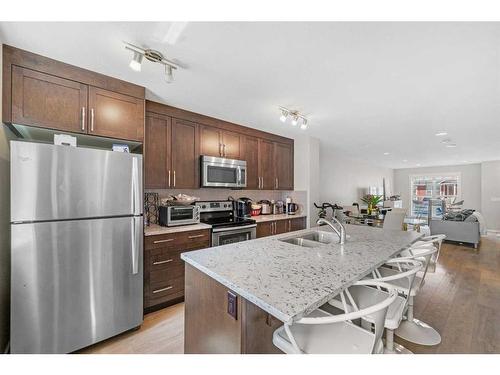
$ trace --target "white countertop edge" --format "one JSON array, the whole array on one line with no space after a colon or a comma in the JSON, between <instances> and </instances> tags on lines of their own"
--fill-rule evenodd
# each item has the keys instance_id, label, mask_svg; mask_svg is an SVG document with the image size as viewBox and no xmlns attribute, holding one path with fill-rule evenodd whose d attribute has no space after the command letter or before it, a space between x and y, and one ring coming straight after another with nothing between
<instances>
[{"instance_id":1,"label":"white countertop edge","mask_svg":"<svg viewBox=\"0 0 500 375\"><path fill-rule=\"evenodd\" d=\"M284 220L289 219L300 218L307 217L306 213L303 213L299 214L292 215L284 214L274 214L253 216L251 218L255 220L257 224L258 223L270 221Z\"/></svg>"},{"instance_id":2,"label":"white countertop edge","mask_svg":"<svg viewBox=\"0 0 500 375\"><path fill-rule=\"evenodd\" d=\"M211 225L203 223L196 223L198 224L193 224L177 226L167 227L160 226L157 224L152 224L156 227L144 227L144 236L148 237L149 236L161 235L192 231L212 229Z\"/></svg>"}]
</instances>

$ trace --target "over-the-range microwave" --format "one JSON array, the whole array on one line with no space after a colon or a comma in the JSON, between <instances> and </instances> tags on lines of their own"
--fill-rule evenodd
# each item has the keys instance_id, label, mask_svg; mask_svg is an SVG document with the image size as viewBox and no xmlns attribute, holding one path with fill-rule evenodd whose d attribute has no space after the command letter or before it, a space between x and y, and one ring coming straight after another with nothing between
<instances>
[{"instance_id":1,"label":"over-the-range microwave","mask_svg":"<svg viewBox=\"0 0 500 375\"><path fill-rule=\"evenodd\" d=\"M208 156L201 156L201 186L206 187L245 188L247 185L246 161Z\"/></svg>"}]
</instances>

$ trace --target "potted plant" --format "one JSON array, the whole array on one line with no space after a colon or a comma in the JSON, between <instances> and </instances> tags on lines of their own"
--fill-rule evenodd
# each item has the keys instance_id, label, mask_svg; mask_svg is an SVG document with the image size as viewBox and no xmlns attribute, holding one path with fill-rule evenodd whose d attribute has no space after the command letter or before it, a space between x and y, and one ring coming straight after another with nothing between
<instances>
[{"instance_id":1,"label":"potted plant","mask_svg":"<svg viewBox=\"0 0 500 375\"><path fill-rule=\"evenodd\" d=\"M383 197L381 195L377 195L367 194L361 200L365 203L367 204L368 208L367 210L369 215L371 216L373 211L377 209L377 205L381 202Z\"/></svg>"}]
</instances>

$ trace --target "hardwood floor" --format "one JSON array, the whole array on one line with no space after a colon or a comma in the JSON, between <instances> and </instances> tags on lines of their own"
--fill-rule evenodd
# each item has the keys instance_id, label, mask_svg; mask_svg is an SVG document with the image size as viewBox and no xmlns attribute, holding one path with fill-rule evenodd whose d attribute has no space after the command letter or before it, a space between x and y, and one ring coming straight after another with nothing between
<instances>
[{"instance_id":1,"label":"hardwood floor","mask_svg":"<svg viewBox=\"0 0 500 375\"><path fill-rule=\"evenodd\" d=\"M396 341L402 344L415 353L500 353L500 237L483 237L478 251L468 247L447 243L443 245L436 272L427 275L425 284L415 300L415 316L434 327L442 336L442 343L431 348L406 342L396 337ZM146 315L142 327L136 331L128 332L83 350L78 353L123 353L166 353L176 354L183 353L184 304L177 305Z\"/></svg>"}]
</instances>

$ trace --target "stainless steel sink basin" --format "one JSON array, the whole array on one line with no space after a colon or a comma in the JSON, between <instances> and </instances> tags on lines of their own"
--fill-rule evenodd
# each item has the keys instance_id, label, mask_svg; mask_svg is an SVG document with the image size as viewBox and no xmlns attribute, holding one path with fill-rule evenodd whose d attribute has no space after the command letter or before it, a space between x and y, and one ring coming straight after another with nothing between
<instances>
[{"instance_id":1,"label":"stainless steel sink basin","mask_svg":"<svg viewBox=\"0 0 500 375\"><path fill-rule=\"evenodd\" d=\"M319 246L322 244L327 244L335 242L339 240L338 236L334 233L322 231L313 231L292 237L280 239L280 241L303 247L309 247L311 248Z\"/></svg>"},{"instance_id":2,"label":"stainless steel sink basin","mask_svg":"<svg viewBox=\"0 0 500 375\"><path fill-rule=\"evenodd\" d=\"M324 244L328 244L339 240L338 236L334 233L321 231L315 231L313 232L307 233L300 236L300 238L302 238L308 240L319 242Z\"/></svg>"},{"instance_id":3,"label":"stainless steel sink basin","mask_svg":"<svg viewBox=\"0 0 500 375\"><path fill-rule=\"evenodd\" d=\"M294 237L296 238L280 239L280 241L288 243L299 246L312 248L320 245L320 243L302 238L298 237Z\"/></svg>"}]
</instances>

